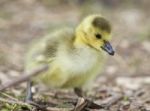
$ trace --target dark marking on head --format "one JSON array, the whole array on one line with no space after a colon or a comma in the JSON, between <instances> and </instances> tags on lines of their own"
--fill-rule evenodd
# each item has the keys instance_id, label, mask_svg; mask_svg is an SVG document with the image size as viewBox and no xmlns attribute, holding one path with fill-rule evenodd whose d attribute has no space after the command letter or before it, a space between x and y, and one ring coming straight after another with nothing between
<instances>
[{"instance_id":1,"label":"dark marking on head","mask_svg":"<svg viewBox=\"0 0 150 111\"><path fill-rule=\"evenodd\" d=\"M109 34L111 31L111 27L109 23L110 22L105 19L106 18L100 17L96 17L93 21L92 23L93 25L94 26L108 32Z\"/></svg>"}]
</instances>

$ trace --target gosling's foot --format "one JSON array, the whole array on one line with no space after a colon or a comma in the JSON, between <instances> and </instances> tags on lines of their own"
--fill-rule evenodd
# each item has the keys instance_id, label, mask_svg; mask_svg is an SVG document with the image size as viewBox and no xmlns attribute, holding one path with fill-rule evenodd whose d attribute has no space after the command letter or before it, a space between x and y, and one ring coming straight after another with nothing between
<instances>
[{"instance_id":1,"label":"gosling's foot","mask_svg":"<svg viewBox=\"0 0 150 111\"><path fill-rule=\"evenodd\" d=\"M77 110L82 111L80 110L86 111L88 109L101 109L105 107L101 105L99 105L95 103L91 100L90 100L86 97L85 96L85 95L82 90L81 88L74 88L74 90L75 94L79 97L75 108L75 111L79 111Z\"/></svg>"},{"instance_id":2,"label":"gosling's foot","mask_svg":"<svg viewBox=\"0 0 150 111\"><path fill-rule=\"evenodd\" d=\"M91 100L83 98L84 97L79 97L76 105L74 111L87 111L97 109L101 109L105 107L101 105L99 105L95 103Z\"/></svg>"}]
</instances>

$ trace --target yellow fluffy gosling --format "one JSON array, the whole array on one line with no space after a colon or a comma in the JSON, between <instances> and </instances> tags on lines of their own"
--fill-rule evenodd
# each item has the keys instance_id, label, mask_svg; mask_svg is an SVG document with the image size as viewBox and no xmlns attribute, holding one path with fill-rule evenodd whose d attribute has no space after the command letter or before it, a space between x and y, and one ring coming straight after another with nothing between
<instances>
[{"instance_id":1,"label":"yellow fluffy gosling","mask_svg":"<svg viewBox=\"0 0 150 111\"><path fill-rule=\"evenodd\" d=\"M27 55L26 66L26 70L30 70L33 68L37 67L38 65L45 64L49 65L49 70L44 72L46 73L41 74L33 79L34 81L43 83L49 87L68 88L73 88L77 87L84 88L90 88L92 82L97 76L100 72L103 67L105 59L106 54L103 53L107 53L106 52L111 55L114 55L114 51L112 47L109 42L111 38L111 27L109 23L105 18L100 15L91 15L87 17L76 27L78 28L74 29L70 28L65 28L49 34L47 36L42 38L38 41L33 43L32 47Z\"/></svg>"}]
</instances>

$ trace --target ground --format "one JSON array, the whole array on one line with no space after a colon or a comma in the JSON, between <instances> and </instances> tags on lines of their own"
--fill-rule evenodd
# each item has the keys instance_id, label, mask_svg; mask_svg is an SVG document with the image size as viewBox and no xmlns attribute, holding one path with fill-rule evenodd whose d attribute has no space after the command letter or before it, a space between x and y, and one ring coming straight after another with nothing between
<instances>
[{"instance_id":1,"label":"ground","mask_svg":"<svg viewBox=\"0 0 150 111\"><path fill-rule=\"evenodd\" d=\"M52 31L65 26L76 26L82 18L89 14L94 13L102 13L111 23L113 27L113 35L112 43L115 48L116 54L114 57L109 57L104 70L93 84L92 90L89 94L88 99L93 100L94 103L105 106L97 110L94 110L90 107L94 105L89 105L87 101L82 98L77 97L72 91L64 90L56 89L58 90L48 90L43 88L39 88L39 91L34 96L34 100L38 102L43 105L46 105L47 110L52 111L60 111L77 110L75 111L85 110L98 111L150 111L150 96L149 98L150 90L150 64L149 60L150 54L150 13L149 15L150 6L149 8L150 1L146 0L140 1L134 0L131 2L120 2L117 0L107 0L107 2L103 0L100 1L96 0L95 2L89 1L80 0L72 1L64 0L62 1L58 0L54 2L46 0L42 0L38 1L34 0L16 0L12 1L6 0L1 0L0 3L0 83L5 85L8 81L15 80L15 78L20 76L24 69L24 60L26 51L28 46L33 39L39 38ZM21 84L16 86L8 89L4 92L0 92L0 107L1 111L9 111L36 110L35 107L29 106L24 101L25 95L25 91L26 83ZM36 89L36 86L32 87Z\"/></svg>"}]
</instances>

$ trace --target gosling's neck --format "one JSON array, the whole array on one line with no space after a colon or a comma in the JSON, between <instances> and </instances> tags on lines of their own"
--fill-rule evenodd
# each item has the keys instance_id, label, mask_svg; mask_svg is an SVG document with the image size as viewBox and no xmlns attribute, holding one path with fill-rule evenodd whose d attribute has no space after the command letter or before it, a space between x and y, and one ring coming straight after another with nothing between
<instances>
[{"instance_id":1,"label":"gosling's neck","mask_svg":"<svg viewBox=\"0 0 150 111\"><path fill-rule=\"evenodd\" d=\"M86 39L85 40L85 35L84 30L83 32L81 25L80 27L79 25L75 31L75 37L73 45L74 43L74 47L79 48L77 47L81 47L84 46L82 47L88 46L88 43Z\"/></svg>"}]
</instances>

